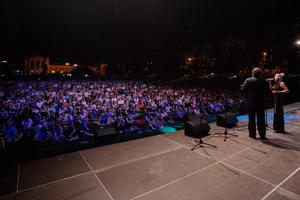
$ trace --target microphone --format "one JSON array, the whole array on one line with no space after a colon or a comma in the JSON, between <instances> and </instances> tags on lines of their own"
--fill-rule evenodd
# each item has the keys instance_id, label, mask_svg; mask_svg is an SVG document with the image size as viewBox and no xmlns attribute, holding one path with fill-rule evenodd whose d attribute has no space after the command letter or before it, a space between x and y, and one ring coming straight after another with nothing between
<instances>
[{"instance_id":1,"label":"microphone","mask_svg":"<svg viewBox=\"0 0 300 200\"><path fill-rule=\"evenodd\" d=\"M273 78L270 78L266 79L266 81L273 81L275 79Z\"/></svg>"}]
</instances>

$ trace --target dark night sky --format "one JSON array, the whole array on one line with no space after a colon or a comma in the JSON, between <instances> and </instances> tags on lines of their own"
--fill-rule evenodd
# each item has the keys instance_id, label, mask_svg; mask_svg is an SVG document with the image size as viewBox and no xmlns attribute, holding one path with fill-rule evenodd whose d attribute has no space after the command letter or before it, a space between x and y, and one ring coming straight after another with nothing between
<instances>
[{"instance_id":1,"label":"dark night sky","mask_svg":"<svg viewBox=\"0 0 300 200\"><path fill-rule=\"evenodd\" d=\"M201 45L220 41L226 37L254 38L266 32L274 25L294 20L297 14L297 0L204 0L72 0L0 0L0 22L1 26L0 49L0 56L7 56L13 60L23 60L23 56L28 53L37 52L49 55L53 58L74 60L74 62L90 64L103 61L125 63L137 63L153 56L160 56L170 60L178 51L189 47L196 42Z\"/></svg>"}]
</instances>

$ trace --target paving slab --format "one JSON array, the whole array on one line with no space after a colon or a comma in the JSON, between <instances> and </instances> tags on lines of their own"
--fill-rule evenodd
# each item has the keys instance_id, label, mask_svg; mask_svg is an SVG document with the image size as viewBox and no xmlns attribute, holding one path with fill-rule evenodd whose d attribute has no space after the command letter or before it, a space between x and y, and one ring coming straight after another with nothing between
<instances>
[{"instance_id":1,"label":"paving slab","mask_svg":"<svg viewBox=\"0 0 300 200\"><path fill-rule=\"evenodd\" d=\"M97 178L91 173L87 174L83 175L73 178L56 183L51 184L37 188L24 192L19 193L14 196L14 200L64 200L68 199L77 200L100 200L98 199L109 200L110 198L109 196L101 186L97 180Z\"/></svg>"},{"instance_id":2,"label":"paving slab","mask_svg":"<svg viewBox=\"0 0 300 200\"><path fill-rule=\"evenodd\" d=\"M273 187L270 185L233 169L224 165L218 164L205 169L193 175L180 180L174 183L150 192L138 197L135 199L142 200L152 200L150 199L163 200L167 199L170 200L196 200L203 199L207 200L224 199L222 200L231 199L239 199L248 200L259 199L269 192Z\"/></svg>"},{"instance_id":3,"label":"paving slab","mask_svg":"<svg viewBox=\"0 0 300 200\"><path fill-rule=\"evenodd\" d=\"M19 185L21 190L47 183L58 180L68 177L87 172L89 171L89 169L85 162L77 151L73 153L65 154L45 159L25 162L21 163L20 172L20 181Z\"/></svg>"},{"instance_id":4,"label":"paving slab","mask_svg":"<svg viewBox=\"0 0 300 200\"><path fill-rule=\"evenodd\" d=\"M116 165L120 165L127 162L136 160L142 158L146 156L153 155L161 153L175 149L181 146L173 142L167 140L159 136L150 137L131 141L108 146L105 146L97 148L81 151L82 154L94 170L98 170L104 168L111 167Z\"/></svg>"},{"instance_id":5,"label":"paving slab","mask_svg":"<svg viewBox=\"0 0 300 200\"><path fill-rule=\"evenodd\" d=\"M121 166L98 173L97 175L113 197L115 199L129 199L171 182L203 168L215 162L214 161L189 150L183 148L154 157Z\"/></svg>"}]
</instances>

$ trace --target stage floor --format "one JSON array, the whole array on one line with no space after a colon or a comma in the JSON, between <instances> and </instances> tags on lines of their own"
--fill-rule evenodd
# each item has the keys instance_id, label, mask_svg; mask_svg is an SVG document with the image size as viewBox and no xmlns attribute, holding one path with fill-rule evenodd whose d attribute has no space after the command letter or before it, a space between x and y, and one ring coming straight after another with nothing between
<instances>
[{"instance_id":1,"label":"stage floor","mask_svg":"<svg viewBox=\"0 0 300 200\"><path fill-rule=\"evenodd\" d=\"M205 145L193 151L189 150L196 144L193 138L186 137L183 131L168 134L164 134L122 143L81 151L40 160L31 161L9 166L1 167L0 174L0 199L11 200L45 200L60 199L97 200L101 199L124 200L128 199L167 200L232 199L254 200L259 199L300 199L300 102L285 106L286 115L290 118L285 122L287 134L277 134L268 128L267 135L267 140L255 140L248 137L246 116L240 118L239 126L235 132L238 136L230 136L225 142L222 134L224 130L211 123L210 136L204 138L204 142L218 146L215 148ZM272 115L272 110L267 114ZM231 129L228 133L234 133Z\"/></svg>"}]
</instances>

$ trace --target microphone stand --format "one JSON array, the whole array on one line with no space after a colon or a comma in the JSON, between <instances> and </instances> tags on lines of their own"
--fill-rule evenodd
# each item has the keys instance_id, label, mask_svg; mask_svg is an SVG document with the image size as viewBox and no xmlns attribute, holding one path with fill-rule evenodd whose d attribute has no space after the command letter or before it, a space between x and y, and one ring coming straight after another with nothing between
<instances>
[{"instance_id":1,"label":"microphone stand","mask_svg":"<svg viewBox=\"0 0 300 200\"><path fill-rule=\"evenodd\" d=\"M272 128L268 126L268 111L269 101L269 97L267 97L267 105L265 107L265 125L266 129L270 129Z\"/></svg>"},{"instance_id":2,"label":"microphone stand","mask_svg":"<svg viewBox=\"0 0 300 200\"><path fill-rule=\"evenodd\" d=\"M268 108L270 104L270 98L271 100L270 96L270 92L269 95L267 95L265 106L265 125L266 129L272 129L272 128L268 126ZM269 80L267 79L266 79L267 81ZM269 86L269 83L268 84Z\"/></svg>"}]
</instances>

